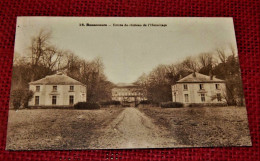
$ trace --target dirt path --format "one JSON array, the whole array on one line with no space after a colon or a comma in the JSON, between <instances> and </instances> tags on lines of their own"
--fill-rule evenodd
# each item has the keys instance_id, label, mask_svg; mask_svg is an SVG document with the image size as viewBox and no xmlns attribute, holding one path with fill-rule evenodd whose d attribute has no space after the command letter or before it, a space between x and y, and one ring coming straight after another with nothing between
<instances>
[{"instance_id":1,"label":"dirt path","mask_svg":"<svg viewBox=\"0 0 260 161\"><path fill-rule=\"evenodd\" d=\"M176 142L173 138L169 138L169 134L166 129L160 128L153 123L151 119L147 117L144 113L140 112L138 109L131 107L132 108L127 108L115 119L107 126L96 132L101 134L97 140L93 140L91 147L98 149L113 149L117 148L121 149L126 148L142 148L165 147L166 143L173 146Z\"/></svg>"}]
</instances>

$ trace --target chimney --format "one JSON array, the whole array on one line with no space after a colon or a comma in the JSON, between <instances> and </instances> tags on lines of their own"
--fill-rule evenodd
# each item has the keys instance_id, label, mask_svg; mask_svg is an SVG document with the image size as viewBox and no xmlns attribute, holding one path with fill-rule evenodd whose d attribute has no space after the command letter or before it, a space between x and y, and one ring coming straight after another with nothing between
<instances>
[{"instance_id":1,"label":"chimney","mask_svg":"<svg viewBox=\"0 0 260 161\"><path fill-rule=\"evenodd\" d=\"M61 75L64 74L60 71L57 71L56 74L57 75Z\"/></svg>"},{"instance_id":2,"label":"chimney","mask_svg":"<svg viewBox=\"0 0 260 161\"><path fill-rule=\"evenodd\" d=\"M180 73L179 77L179 80L182 79L182 75Z\"/></svg>"},{"instance_id":3,"label":"chimney","mask_svg":"<svg viewBox=\"0 0 260 161\"><path fill-rule=\"evenodd\" d=\"M193 77L196 77L196 73L194 71L193 73Z\"/></svg>"},{"instance_id":4,"label":"chimney","mask_svg":"<svg viewBox=\"0 0 260 161\"><path fill-rule=\"evenodd\" d=\"M213 75L211 70L209 73L210 80L213 80Z\"/></svg>"}]
</instances>

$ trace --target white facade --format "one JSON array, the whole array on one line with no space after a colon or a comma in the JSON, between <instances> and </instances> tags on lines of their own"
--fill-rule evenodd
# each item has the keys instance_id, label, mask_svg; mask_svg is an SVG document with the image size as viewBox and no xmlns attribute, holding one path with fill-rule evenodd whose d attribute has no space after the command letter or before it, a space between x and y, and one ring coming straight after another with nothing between
<instances>
[{"instance_id":1,"label":"white facade","mask_svg":"<svg viewBox=\"0 0 260 161\"><path fill-rule=\"evenodd\" d=\"M118 84L117 86L112 89L112 100L119 101L123 104L126 103L131 103L135 105L139 103L140 101L147 100L147 99L143 92L138 86L131 84L125 84L121 83L123 84Z\"/></svg>"},{"instance_id":2,"label":"white facade","mask_svg":"<svg viewBox=\"0 0 260 161\"><path fill-rule=\"evenodd\" d=\"M140 101L145 99L143 95L140 90L133 88L126 87L124 88L120 87L122 88L113 88L112 91L112 100L119 101L120 101L120 102L125 100L126 101L132 102L135 101Z\"/></svg>"},{"instance_id":3,"label":"white facade","mask_svg":"<svg viewBox=\"0 0 260 161\"><path fill-rule=\"evenodd\" d=\"M192 74L188 76L187 75L188 79L186 77L177 82L176 84L172 86L172 101L175 102L180 102L185 104L198 103L204 104L217 103L226 103L226 101L224 98L226 94L226 86L224 81L219 79L214 78L210 78L210 76L206 76L196 72L195 76ZM194 79L191 78L194 77Z\"/></svg>"},{"instance_id":4,"label":"white facade","mask_svg":"<svg viewBox=\"0 0 260 161\"><path fill-rule=\"evenodd\" d=\"M34 94L32 99L29 102L29 106L72 106L78 102L86 102L86 86L73 79L69 77L64 75L62 76L58 76L59 81L55 83L53 82L53 78L51 77L55 77L55 75L53 76L48 76L47 75L48 79L43 79L39 81L31 82L29 86L29 90L33 91Z\"/></svg>"}]
</instances>

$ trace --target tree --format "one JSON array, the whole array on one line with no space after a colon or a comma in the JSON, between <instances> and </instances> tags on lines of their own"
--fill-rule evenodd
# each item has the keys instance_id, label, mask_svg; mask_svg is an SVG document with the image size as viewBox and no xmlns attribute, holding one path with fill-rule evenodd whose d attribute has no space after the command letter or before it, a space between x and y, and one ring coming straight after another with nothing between
<instances>
[{"instance_id":1,"label":"tree","mask_svg":"<svg viewBox=\"0 0 260 161\"><path fill-rule=\"evenodd\" d=\"M244 97L242 83L240 71L239 60L235 50L231 47L231 54L227 54L223 49L221 50L218 49L217 52L218 55L220 60L221 60L219 64L217 64L213 70L213 72L216 76L217 77L221 79L224 79L226 83L227 97L227 103L230 105L244 105Z\"/></svg>"},{"instance_id":2,"label":"tree","mask_svg":"<svg viewBox=\"0 0 260 161\"><path fill-rule=\"evenodd\" d=\"M212 71L213 67L215 64L213 57L213 54L209 53L202 53L198 56L199 64L200 62L200 67L199 72L203 74L208 75L212 74Z\"/></svg>"},{"instance_id":3,"label":"tree","mask_svg":"<svg viewBox=\"0 0 260 161\"><path fill-rule=\"evenodd\" d=\"M37 80L49 75L56 73L57 71L61 71L65 73L69 76L81 82L87 86L87 94L86 99L90 101L95 102L102 100L111 100L111 89L113 84L108 81L104 73L104 65L101 58L96 58L90 61L80 58L76 54L69 50L62 50L52 44L51 40L52 36L52 32L45 29L42 29L38 34L31 38L31 43L29 47L29 57L21 56L23 54L15 54L14 64L13 68L12 91L13 92L12 97L16 97L13 101L16 108L23 106L21 101L25 98L20 96L22 96L22 91L28 90L29 82Z\"/></svg>"},{"instance_id":4,"label":"tree","mask_svg":"<svg viewBox=\"0 0 260 161\"><path fill-rule=\"evenodd\" d=\"M184 69L191 72L195 72L199 71L200 66L199 65L198 61L194 58L190 57L187 57L182 63Z\"/></svg>"},{"instance_id":5,"label":"tree","mask_svg":"<svg viewBox=\"0 0 260 161\"><path fill-rule=\"evenodd\" d=\"M211 53L201 53L198 57L200 65L201 63L202 68L205 67L210 66L208 65L213 65L213 57Z\"/></svg>"},{"instance_id":6,"label":"tree","mask_svg":"<svg viewBox=\"0 0 260 161\"><path fill-rule=\"evenodd\" d=\"M22 107L25 108L29 107L28 106L28 102L32 99L33 95L33 92L29 90L17 89L19 90L15 90L11 91L11 97L10 101L14 109L17 110Z\"/></svg>"},{"instance_id":7,"label":"tree","mask_svg":"<svg viewBox=\"0 0 260 161\"><path fill-rule=\"evenodd\" d=\"M231 47L230 49L231 53L227 53L228 50L225 50L220 48L216 50L216 54L219 62L213 54L214 52L201 53L197 56L193 57L188 57L179 64L159 65L155 68L149 74L140 76L136 82L140 86L147 91L148 99L159 102L167 101L171 101L171 86L177 81L182 78L193 72L198 72L207 75L215 75L217 78L225 80L226 84L226 91L224 97L228 105L242 105L244 102L244 98L241 78L240 71L239 62L235 48Z\"/></svg>"},{"instance_id":8,"label":"tree","mask_svg":"<svg viewBox=\"0 0 260 161\"><path fill-rule=\"evenodd\" d=\"M147 75L143 74L141 77L140 76L136 82L146 94L149 100L153 101L154 102L160 102L167 101L171 100L171 79L172 79L171 75L173 75L173 69L166 65L159 65L152 71Z\"/></svg>"},{"instance_id":9,"label":"tree","mask_svg":"<svg viewBox=\"0 0 260 161\"><path fill-rule=\"evenodd\" d=\"M218 48L220 49L216 49L216 51L221 62L222 63L226 63L227 57L225 52L224 49Z\"/></svg>"}]
</instances>

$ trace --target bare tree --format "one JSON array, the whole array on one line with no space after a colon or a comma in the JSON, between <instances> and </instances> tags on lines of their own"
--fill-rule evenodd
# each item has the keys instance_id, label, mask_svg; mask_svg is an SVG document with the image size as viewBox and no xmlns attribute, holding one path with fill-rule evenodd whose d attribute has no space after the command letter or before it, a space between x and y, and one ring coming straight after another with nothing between
<instances>
[{"instance_id":1,"label":"bare tree","mask_svg":"<svg viewBox=\"0 0 260 161\"><path fill-rule=\"evenodd\" d=\"M198 58L199 59L199 63L200 63L202 67L206 67L212 65L213 65L213 55L210 53L201 53Z\"/></svg>"},{"instance_id":2,"label":"bare tree","mask_svg":"<svg viewBox=\"0 0 260 161\"><path fill-rule=\"evenodd\" d=\"M217 49L216 50L217 54L219 58L222 63L226 63L227 59L226 53L225 53L224 49L220 48L219 48Z\"/></svg>"},{"instance_id":3,"label":"bare tree","mask_svg":"<svg viewBox=\"0 0 260 161\"><path fill-rule=\"evenodd\" d=\"M186 69L188 71L193 72L197 72L198 71L200 67L196 59L191 57L187 57L182 63L184 69Z\"/></svg>"},{"instance_id":4,"label":"bare tree","mask_svg":"<svg viewBox=\"0 0 260 161\"><path fill-rule=\"evenodd\" d=\"M30 49L31 49L31 62L32 66L38 65L38 64L42 63L41 60L46 51L49 46L50 41L52 32L44 29L42 29L37 36L33 37L32 38Z\"/></svg>"},{"instance_id":5,"label":"bare tree","mask_svg":"<svg viewBox=\"0 0 260 161\"><path fill-rule=\"evenodd\" d=\"M42 62L45 67L49 68L49 69L54 71L59 69L60 67L61 60L63 56L64 55L62 51L53 46L48 46L50 47L47 47L45 52L42 57Z\"/></svg>"}]
</instances>

